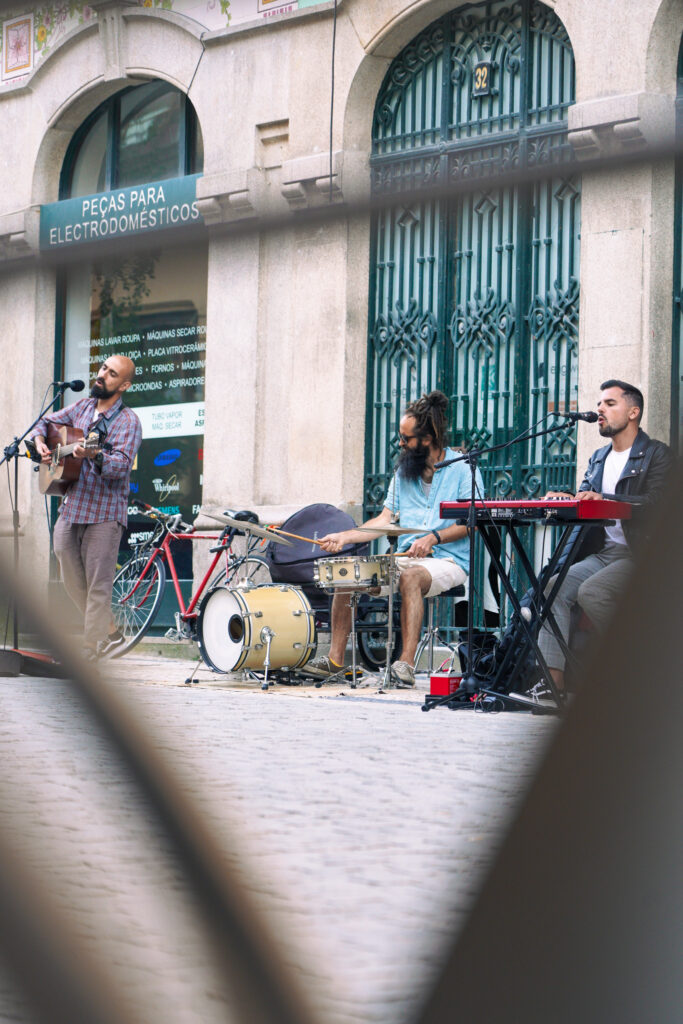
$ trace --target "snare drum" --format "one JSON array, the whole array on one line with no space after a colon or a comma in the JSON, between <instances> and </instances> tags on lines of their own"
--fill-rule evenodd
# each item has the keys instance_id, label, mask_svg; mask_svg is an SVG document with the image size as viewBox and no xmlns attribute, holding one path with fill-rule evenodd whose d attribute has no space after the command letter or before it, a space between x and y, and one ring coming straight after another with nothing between
<instances>
[{"instance_id":1,"label":"snare drum","mask_svg":"<svg viewBox=\"0 0 683 1024\"><path fill-rule=\"evenodd\" d=\"M391 575L396 579L396 568L395 559L388 555L378 555L374 556L347 556L317 559L314 568L314 580L318 586L332 592L344 592L389 586Z\"/></svg>"},{"instance_id":2,"label":"snare drum","mask_svg":"<svg viewBox=\"0 0 683 1024\"><path fill-rule=\"evenodd\" d=\"M208 593L202 602L197 621L199 649L206 665L220 672L229 672L241 669L263 670L267 651L266 638L271 635L269 669L300 668L308 659L315 645L315 628L313 612L305 595L300 589L287 585L267 585L252 588L233 590L220 587Z\"/></svg>"}]
</instances>

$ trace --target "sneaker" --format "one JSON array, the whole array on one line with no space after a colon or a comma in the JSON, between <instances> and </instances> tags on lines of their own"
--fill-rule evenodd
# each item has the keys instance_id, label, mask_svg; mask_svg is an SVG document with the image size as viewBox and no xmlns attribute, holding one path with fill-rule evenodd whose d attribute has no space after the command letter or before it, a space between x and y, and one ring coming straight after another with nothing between
<instances>
[{"instance_id":1,"label":"sneaker","mask_svg":"<svg viewBox=\"0 0 683 1024\"><path fill-rule=\"evenodd\" d=\"M413 666L406 662L402 661L395 661L391 667L391 675L396 682L398 688L415 688L415 671Z\"/></svg>"},{"instance_id":2,"label":"sneaker","mask_svg":"<svg viewBox=\"0 0 683 1024\"><path fill-rule=\"evenodd\" d=\"M112 633L104 640L99 642L97 649L97 656L100 658L110 658L115 656L115 652L124 646L126 641L122 633L118 629Z\"/></svg>"},{"instance_id":3,"label":"sneaker","mask_svg":"<svg viewBox=\"0 0 683 1024\"><path fill-rule=\"evenodd\" d=\"M344 672L344 666L338 666L327 656L318 656L310 661L303 667L303 671L313 676L320 678L324 678Z\"/></svg>"}]
</instances>

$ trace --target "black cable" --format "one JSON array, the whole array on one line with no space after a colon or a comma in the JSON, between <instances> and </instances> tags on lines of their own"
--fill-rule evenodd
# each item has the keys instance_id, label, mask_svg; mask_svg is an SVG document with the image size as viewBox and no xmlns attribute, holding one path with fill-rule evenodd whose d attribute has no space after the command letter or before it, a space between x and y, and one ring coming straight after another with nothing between
<instances>
[{"instance_id":1,"label":"black cable","mask_svg":"<svg viewBox=\"0 0 683 1024\"><path fill-rule=\"evenodd\" d=\"M333 23L332 43L331 66L331 89L330 112L329 141L329 203L332 204L333 186L332 182L333 174L333 154L332 150L333 142L333 124L334 102L335 80L335 62L336 40L337 18L337 0L334 0Z\"/></svg>"},{"instance_id":2,"label":"black cable","mask_svg":"<svg viewBox=\"0 0 683 1024\"><path fill-rule=\"evenodd\" d=\"M202 51L199 57L191 79L187 89L186 95L189 97L190 92L196 75L203 57L205 53L204 36L204 32L203 31L199 38L200 43L202 48ZM195 20L194 18L189 20Z\"/></svg>"},{"instance_id":3,"label":"black cable","mask_svg":"<svg viewBox=\"0 0 683 1024\"><path fill-rule=\"evenodd\" d=\"M51 520L50 511L50 503L48 500L48 494L44 493L44 503L47 527L49 538L49 554L51 557L54 553L53 537L54 531L54 526ZM48 385L44 394L41 406L42 408L45 404L49 390L52 385ZM62 406L64 399L64 395L62 395Z\"/></svg>"}]
</instances>

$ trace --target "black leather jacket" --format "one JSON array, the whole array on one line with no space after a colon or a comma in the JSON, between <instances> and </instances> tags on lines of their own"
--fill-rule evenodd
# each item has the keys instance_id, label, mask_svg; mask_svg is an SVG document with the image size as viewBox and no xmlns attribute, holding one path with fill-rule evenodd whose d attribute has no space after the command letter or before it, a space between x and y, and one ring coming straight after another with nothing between
<instances>
[{"instance_id":1,"label":"black leather jacket","mask_svg":"<svg viewBox=\"0 0 683 1024\"><path fill-rule=\"evenodd\" d=\"M629 548L632 552L647 536L648 511L657 503L663 490L673 459L670 448L662 442L651 438L641 429L637 435L622 473L616 485L616 494L603 494L605 498L628 502L634 505L632 519L623 521L624 534ZM592 453L583 481L579 488L580 492L588 490L602 493L602 482L605 460L611 449L610 443ZM604 543L604 528L598 527L588 535L586 550L582 549L580 558L601 549Z\"/></svg>"}]
</instances>

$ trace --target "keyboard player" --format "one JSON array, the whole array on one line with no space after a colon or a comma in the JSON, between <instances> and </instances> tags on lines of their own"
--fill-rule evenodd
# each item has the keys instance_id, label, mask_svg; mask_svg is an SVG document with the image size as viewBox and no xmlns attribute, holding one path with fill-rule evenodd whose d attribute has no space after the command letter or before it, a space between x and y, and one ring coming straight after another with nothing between
<instances>
[{"instance_id":1,"label":"keyboard player","mask_svg":"<svg viewBox=\"0 0 683 1024\"><path fill-rule=\"evenodd\" d=\"M657 502L672 461L670 449L662 442L650 438L640 427L644 406L643 395L637 387L619 380L611 379L603 382L597 406L599 433L610 442L594 451L576 497L580 502L603 498L626 501L642 508L632 518L608 527L596 527L589 532L585 548L569 570L552 606L553 615L564 638L568 640L571 609L577 603L599 631L604 627L610 618L613 606L631 571L633 554L647 529L647 508ZM564 689L565 658L555 635L546 623L540 629L538 644L559 691ZM547 497L568 497L552 491Z\"/></svg>"}]
</instances>

